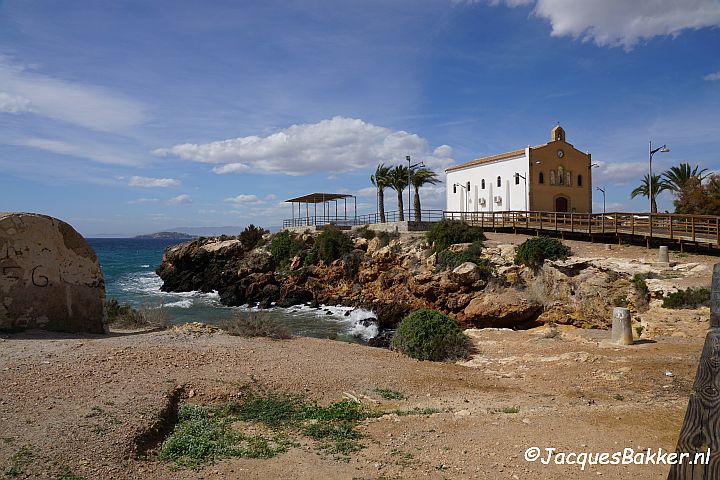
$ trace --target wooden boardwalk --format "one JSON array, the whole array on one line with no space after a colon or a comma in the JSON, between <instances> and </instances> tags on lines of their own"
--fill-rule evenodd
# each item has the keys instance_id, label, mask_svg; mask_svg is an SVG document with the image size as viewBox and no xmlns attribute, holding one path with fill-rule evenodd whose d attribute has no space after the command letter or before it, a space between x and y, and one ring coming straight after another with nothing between
<instances>
[{"instance_id":1,"label":"wooden boardwalk","mask_svg":"<svg viewBox=\"0 0 720 480\"><path fill-rule=\"evenodd\" d=\"M682 249L684 244L706 245L712 248L720 248L720 216L707 216L672 214L651 214L614 212L602 214L555 212L536 212L514 211L492 212L453 212L445 211L443 217L463 221L490 230L503 231L566 234L593 239L597 237L615 237L620 242L624 236L628 241L645 239L648 245L661 240L665 243L678 243Z\"/></svg>"}]
</instances>

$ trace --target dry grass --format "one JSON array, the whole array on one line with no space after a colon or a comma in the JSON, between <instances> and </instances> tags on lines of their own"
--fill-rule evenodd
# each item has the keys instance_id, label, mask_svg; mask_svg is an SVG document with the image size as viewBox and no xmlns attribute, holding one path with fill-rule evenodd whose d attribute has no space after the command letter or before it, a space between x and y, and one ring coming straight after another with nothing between
<instances>
[{"instance_id":1,"label":"dry grass","mask_svg":"<svg viewBox=\"0 0 720 480\"><path fill-rule=\"evenodd\" d=\"M275 340L288 339L292 337L288 328L283 325L276 322L265 313L261 312L238 312L233 319L223 321L219 326L230 335L245 337L266 337Z\"/></svg>"}]
</instances>

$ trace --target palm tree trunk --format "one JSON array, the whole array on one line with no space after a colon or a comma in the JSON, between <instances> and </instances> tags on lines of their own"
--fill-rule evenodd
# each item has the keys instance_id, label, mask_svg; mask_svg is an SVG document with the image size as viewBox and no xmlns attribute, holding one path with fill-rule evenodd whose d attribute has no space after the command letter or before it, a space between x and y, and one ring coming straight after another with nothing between
<instances>
[{"instance_id":1,"label":"palm tree trunk","mask_svg":"<svg viewBox=\"0 0 720 480\"><path fill-rule=\"evenodd\" d=\"M384 191L383 189L379 189L379 201L378 199L379 207L380 220L381 224L386 222L384 206Z\"/></svg>"},{"instance_id":2,"label":"palm tree trunk","mask_svg":"<svg viewBox=\"0 0 720 480\"><path fill-rule=\"evenodd\" d=\"M651 213L657 213L657 204L655 198L655 197L652 198L651 207Z\"/></svg>"},{"instance_id":3,"label":"palm tree trunk","mask_svg":"<svg viewBox=\"0 0 720 480\"><path fill-rule=\"evenodd\" d=\"M415 221L420 222L421 220L421 206L420 201L419 188L415 186L414 191L414 205L415 217Z\"/></svg>"},{"instance_id":4,"label":"palm tree trunk","mask_svg":"<svg viewBox=\"0 0 720 480\"><path fill-rule=\"evenodd\" d=\"M395 191L397 191L398 206L399 212L399 221L404 221L404 216L403 207L404 209L403 200L402 189L399 188Z\"/></svg>"}]
</instances>

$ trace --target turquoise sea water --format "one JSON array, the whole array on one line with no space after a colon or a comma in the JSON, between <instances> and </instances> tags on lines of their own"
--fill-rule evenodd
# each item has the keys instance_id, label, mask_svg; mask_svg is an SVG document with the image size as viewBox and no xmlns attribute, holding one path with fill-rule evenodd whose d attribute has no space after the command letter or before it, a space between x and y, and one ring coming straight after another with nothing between
<instances>
[{"instance_id":1,"label":"turquoise sea water","mask_svg":"<svg viewBox=\"0 0 720 480\"><path fill-rule=\"evenodd\" d=\"M168 293L160 291L162 280L155 274L155 270L161 262L164 249L178 241L159 239L126 239L90 238L88 242L98 255L105 279L107 298L115 298L121 303L128 303L136 307L143 305L165 308L172 323L197 322L216 324L224 320L256 309L248 307L227 307L220 304L217 293L204 294L199 292ZM316 309L304 305L285 309L273 308L264 312L274 320L287 326L295 335L322 338L335 335L344 340L362 342L377 334L377 327L366 319L373 317L372 312L344 307L326 306Z\"/></svg>"}]
</instances>

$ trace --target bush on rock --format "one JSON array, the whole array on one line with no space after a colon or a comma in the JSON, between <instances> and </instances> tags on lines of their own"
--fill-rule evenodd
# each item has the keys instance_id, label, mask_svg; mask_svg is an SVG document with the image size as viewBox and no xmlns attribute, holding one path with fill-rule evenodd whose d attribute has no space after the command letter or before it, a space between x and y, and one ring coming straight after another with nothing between
<instances>
[{"instance_id":1,"label":"bush on rock","mask_svg":"<svg viewBox=\"0 0 720 480\"><path fill-rule=\"evenodd\" d=\"M571 254L571 249L557 239L545 236L539 236L528 239L519 246L516 252L514 263L518 265L522 264L535 269L540 267L546 259L555 260L565 258Z\"/></svg>"},{"instance_id":2,"label":"bush on rock","mask_svg":"<svg viewBox=\"0 0 720 480\"><path fill-rule=\"evenodd\" d=\"M433 252L438 252L446 249L451 245L459 243L468 243L479 242L480 247L486 238L481 228L469 225L465 222L452 220L443 220L434 224L427 234L428 241L433 247Z\"/></svg>"}]
</instances>

